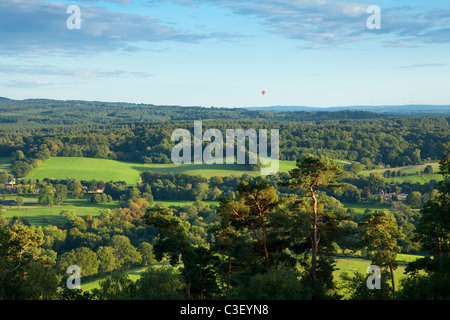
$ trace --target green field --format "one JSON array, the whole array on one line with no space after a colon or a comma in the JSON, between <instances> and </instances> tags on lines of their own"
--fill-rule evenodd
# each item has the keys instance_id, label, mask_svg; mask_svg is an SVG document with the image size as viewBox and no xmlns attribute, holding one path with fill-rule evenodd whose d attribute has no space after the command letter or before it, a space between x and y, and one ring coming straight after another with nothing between
<instances>
[{"instance_id":1,"label":"green field","mask_svg":"<svg viewBox=\"0 0 450 320\"><path fill-rule=\"evenodd\" d=\"M48 159L40 166L31 172L26 178L43 180L45 178L65 179L70 178L78 180L86 180L119 181L125 181L131 185L136 185L140 178L140 173L144 171L150 170L154 172L171 173L184 173L194 175L202 175L207 178L218 175L223 176L235 175L239 176L245 173L253 175L259 174L259 172L245 171L242 166L225 164L222 165L218 164L209 165L205 164L184 164L180 165L170 164L145 164L101 159L85 158L58 157Z\"/></svg>"},{"instance_id":2,"label":"green field","mask_svg":"<svg viewBox=\"0 0 450 320\"><path fill-rule=\"evenodd\" d=\"M99 287L101 281L106 279L106 278L110 277L110 275L106 275L104 276L97 276L91 277L85 280L81 279L81 288L88 291ZM141 273L146 270L147 270L148 267L141 267L139 268L133 268L127 271L129 278L130 279L134 281L138 280L140 277L140 273Z\"/></svg>"},{"instance_id":3,"label":"green field","mask_svg":"<svg viewBox=\"0 0 450 320\"><path fill-rule=\"evenodd\" d=\"M185 201L179 200L181 201L156 201L154 202L163 205L167 207L174 206L183 206L190 205L194 204L195 201ZM203 202L206 206L215 205L219 205L219 201L203 201Z\"/></svg>"},{"instance_id":4,"label":"green field","mask_svg":"<svg viewBox=\"0 0 450 320\"><path fill-rule=\"evenodd\" d=\"M144 171L150 170L154 172L171 173L183 173L193 175L201 175L207 178L214 176L240 176L244 174L248 174L254 176L260 175L260 171L247 171L243 165L233 164L183 164L179 165L171 164L147 164L100 159L87 158L55 157L47 160L40 166L32 171L26 178L28 179L41 180L45 178L64 179L70 178L78 180L85 180L120 181L125 181L131 185L136 185L140 178L140 173ZM295 167L295 161L280 161L279 172L286 172Z\"/></svg>"},{"instance_id":5,"label":"green field","mask_svg":"<svg viewBox=\"0 0 450 320\"><path fill-rule=\"evenodd\" d=\"M16 206L3 206L3 217L7 219L13 218L15 215L35 226L44 226L49 224L58 225L63 221L59 214L64 210L70 210L75 212L79 216L89 215L94 216L98 215L101 210L106 209L114 209L119 207L119 203L115 202L107 204L95 204L87 203L87 199L91 196L87 195L82 199L67 199L61 206L43 206L37 203L37 196L26 196L24 205L22 205L20 209ZM16 197L6 197L6 199L10 198L13 199ZM43 219L49 219L45 223Z\"/></svg>"},{"instance_id":6,"label":"green field","mask_svg":"<svg viewBox=\"0 0 450 320\"><path fill-rule=\"evenodd\" d=\"M38 195L25 195L25 202L20 209L16 206L3 206L3 217L9 219L17 216L35 226L44 226L48 224L48 222L54 225L57 225L62 222L62 218L60 216L61 211L66 210L74 211L79 216L89 215L94 216L98 215L101 210L106 209L115 209L120 207L119 202L117 201L106 204L100 204L86 203L92 195L86 195L81 199L67 199L61 206L43 206L37 203ZM168 207L173 206L184 206L193 204L195 201L156 201L154 202ZM218 201L204 201L203 203L207 206L214 204L214 205L218 205ZM5 196L6 200L15 199L16 196ZM47 222L43 222L43 219L48 219Z\"/></svg>"},{"instance_id":7,"label":"green field","mask_svg":"<svg viewBox=\"0 0 450 320\"><path fill-rule=\"evenodd\" d=\"M150 170L154 172L168 173L172 173L176 174L181 173L193 175L201 175L207 178L214 176L239 176L246 174L252 176L256 176L260 175L260 171L248 171L244 165L232 164L184 164L178 165L172 164L146 164L131 162L125 162L105 159L66 157L53 157L43 162L43 164L34 170L25 178L43 181L44 178L65 179L70 178L78 180L101 180L105 182L110 181L125 181L131 185L135 185L139 181L141 172ZM296 161L279 160L279 172L287 172L295 167ZM345 166L348 163L344 161L335 161ZM6 157L4 161L9 163ZM2 168L0 161L0 169Z\"/></svg>"},{"instance_id":8,"label":"green field","mask_svg":"<svg viewBox=\"0 0 450 320\"><path fill-rule=\"evenodd\" d=\"M87 158L55 157L42 162L42 165L32 171L26 178L42 181L45 178L66 179L70 178L78 180L101 180L106 182L111 180L118 181L125 181L131 185L135 185L139 180L139 175L140 171L138 166L142 166L141 164L129 163L111 160Z\"/></svg>"},{"instance_id":9,"label":"green field","mask_svg":"<svg viewBox=\"0 0 450 320\"><path fill-rule=\"evenodd\" d=\"M387 204L380 204L360 203L351 203L343 202L344 208L347 209L354 209L357 213L361 213L362 215L366 209L377 210L389 209L391 205Z\"/></svg>"},{"instance_id":10,"label":"green field","mask_svg":"<svg viewBox=\"0 0 450 320\"><path fill-rule=\"evenodd\" d=\"M12 166L10 162L10 158L8 157L0 157L0 172L5 172L10 173L11 171Z\"/></svg>"},{"instance_id":11,"label":"green field","mask_svg":"<svg viewBox=\"0 0 450 320\"><path fill-rule=\"evenodd\" d=\"M368 268L371 264L370 260L362 257L354 256L355 257L336 258L336 269L333 273L334 280L335 280L338 286L342 285L342 281L340 277L343 273L347 273L349 276L353 276L354 273L358 272L362 274L366 274ZM397 289L399 288L401 279L405 277L404 271L408 262L412 262L421 257L421 256L402 254L401 253L397 255L398 267L394 271L394 276L395 284Z\"/></svg>"},{"instance_id":12,"label":"green field","mask_svg":"<svg viewBox=\"0 0 450 320\"><path fill-rule=\"evenodd\" d=\"M439 163L433 162L420 165L415 165L393 168L387 168L371 170L362 171L360 174L364 176L368 176L372 173L378 173L382 174L386 171L390 170L391 172L395 170L396 174L399 170L403 175L403 173L407 174L406 176L387 178L391 183L401 183L407 181L422 183L428 182L433 179L438 181L442 180L442 175L439 174ZM419 172L423 171L427 165L431 165L434 170L434 174L416 174Z\"/></svg>"}]
</instances>

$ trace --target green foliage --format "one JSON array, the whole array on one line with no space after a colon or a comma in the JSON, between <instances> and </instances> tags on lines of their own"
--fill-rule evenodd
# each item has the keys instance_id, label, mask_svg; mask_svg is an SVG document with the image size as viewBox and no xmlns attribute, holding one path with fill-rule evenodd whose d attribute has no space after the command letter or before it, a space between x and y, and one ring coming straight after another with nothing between
<instances>
[{"instance_id":1,"label":"green foliage","mask_svg":"<svg viewBox=\"0 0 450 320\"><path fill-rule=\"evenodd\" d=\"M290 210L298 213L298 229L305 233L305 239L302 250L305 254L310 248L311 256L310 277L314 298L323 298L327 296L327 292L335 287L332 282L333 262L332 255L336 248L334 243L342 234L340 222L348 219L342 207L334 206L334 202L320 190L342 188L346 186L338 180L342 178L343 169L333 161L327 158L306 154L297 161L297 167L289 172L289 178L280 184L293 190L288 201L292 203Z\"/></svg>"},{"instance_id":2,"label":"green foliage","mask_svg":"<svg viewBox=\"0 0 450 320\"><path fill-rule=\"evenodd\" d=\"M59 261L58 269L63 273L65 273L68 267L72 265L77 265L81 270L81 276L89 276L97 274L99 265L97 254L90 249L86 247L79 247L63 254Z\"/></svg>"},{"instance_id":3,"label":"green foliage","mask_svg":"<svg viewBox=\"0 0 450 320\"><path fill-rule=\"evenodd\" d=\"M137 249L138 251L141 255L143 264L146 265L156 263L156 261L153 250L153 246L150 243L146 242L142 242L138 247Z\"/></svg>"},{"instance_id":4,"label":"green foliage","mask_svg":"<svg viewBox=\"0 0 450 320\"><path fill-rule=\"evenodd\" d=\"M371 188L372 192L374 192L382 190L386 187L387 182L381 174L375 173L371 173L369 177L369 187Z\"/></svg>"},{"instance_id":5,"label":"green foliage","mask_svg":"<svg viewBox=\"0 0 450 320\"><path fill-rule=\"evenodd\" d=\"M140 278L137 282L136 300L182 300L184 297L184 293L185 285L182 276L171 267L162 267L158 268L151 268L142 273Z\"/></svg>"},{"instance_id":6,"label":"green foliage","mask_svg":"<svg viewBox=\"0 0 450 320\"><path fill-rule=\"evenodd\" d=\"M39 196L38 203L49 206L52 206L55 202L55 195L54 197L55 189L51 186L46 186L39 192Z\"/></svg>"},{"instance_id":7,"label":"green foliage","mask_svg":"<svg viewBox=\"0 0 450 320\"><path fill-rule=\"evenodd\" d=\"M303 286L300 275L293 270L288 270L280 269L278 270L272 270L266 273L262 273L252 276L247 284L238 285L231 290L228 296L229 299L248 300L307 300L312 298L312 293L310 288Z\"/></svg>"},{"instance_id":8,"label":"green foliage","mask_svg":"<svg viewBox=\"0 0 450 320\"><path fill-rule=\"evenodd\" d=\"M113 272L111 276L100 282L99 288L93 291L93 295L97 297L101 300L130 300L134 298L136 294L136 284L131 280L129 278L127 274L118 270L117 272Z\"/></svg>"},{"instance_id":9,"label":"green foliage","mask_svg":"<svg viewBox=\"0 0 450 320\"><path fill-rule=\"evenodd\" d=\"M115 249L113 247L107 246L101 246L96 250L98 261L99 259L99 265L98 272L104 274L110 272L114 270L118 267L118 263L116 261Z\"/></svg>"},{"instance_id":10,"label":"green foliage","mask_svg":"<svg viewBox=\"0 0 450 320\"><path fill-rule=\"evenodd\" d=\"M411 208L416 209L420 208L422 206L421 199L421 194L415 190L407 195L405 203L409 205Z\"/></svg>"},{"instance_id":11,"label":"green foliage","mask_svg":"<svg viewBox=\"0 0 450 320\"><path fill-rule=\"evenodd\" d=\"M113 248L116 262L118 266L126 268L140 263L142 259L141 254L137 250L130 242L129 238L125 236L121 235L116 235L111 238L110 246Z\"/></svg>"},{"instance_id":12,"label":"green foliage","mask_svg":"<svg viewBox=\"0 0 450 320\"><path fill-rule=\"evenodd\" d=\"M0 213L0 300L52 299L55 295L59 280L54 270L50 269L53 263L49 258L41 254L40 248L43 243L43 234L41 230L23 225L20 221L11 221L7 223Z\"/></svg>"},{"instance_id":13,"label":"green foliage","mask_svg":"<svg viewBox=\"0 0 450 320\"><path fill-rule=\"evenodd\" d=\"M224 221L229 221L231 226L241 231L248 229L252 234L253 239L261 246L262 254L265 260L265 266L266 270L270 270L271 266L271 261L268 250L267 243L267 238L270 231L267 226L270 220L270 216L279 205L279 200L275 189L264 181L261 180L254 183L250 183L243 181L239 186L237 192L237 199L224 198L218 211Z\"/></svg>"},{"instance_id":14,"label":"green foliage","mask_svg":"<svg viewBox=\"0 0 450 320\"><path fill-rule=\"evenodd\" d=\"M382 271L381 274L380 285L380 289L368 289L367 285L367 281L370 274L365 275L359 272L354 272L352 276L347 273L343 273L340 277L343 283L340 286L345 300L388 300L392 299L392 289L389 284L389 280L390 276L388 272Z\"/></svg>"}]
</instances>

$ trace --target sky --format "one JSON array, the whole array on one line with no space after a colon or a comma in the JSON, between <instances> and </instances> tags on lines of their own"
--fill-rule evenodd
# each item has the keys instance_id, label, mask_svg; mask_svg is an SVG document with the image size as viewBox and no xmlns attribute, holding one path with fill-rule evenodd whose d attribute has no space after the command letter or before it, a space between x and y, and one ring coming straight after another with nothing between
<instances>
[{"instance_id":1,"label":"sky","mask_svg":"<svg viewBox=\"0 0 450 320\"><path fill-rule=\"evenodd\" d=\"M52 99L142 103L146 104L218 107L300 106L324 107L361 105L450 104L450 0L397 0L349 1L327 0L118 0L42 1L38 0L0 0L0 96L15 99L45 98ZM380 9L379 19L368 8L375 5ZM72 4L79 8L79 15L68 9ZM368 28L368 19L370 25L379 22L379 28Z\"/></svg>"}]
</instances>

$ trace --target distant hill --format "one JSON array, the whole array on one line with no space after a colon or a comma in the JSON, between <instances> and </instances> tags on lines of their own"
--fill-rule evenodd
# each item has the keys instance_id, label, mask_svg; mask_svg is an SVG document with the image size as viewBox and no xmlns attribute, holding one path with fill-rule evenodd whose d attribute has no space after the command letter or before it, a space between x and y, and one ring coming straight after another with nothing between
<instances>
[{"instance_id":1,"label":"distant hill","mask_svg":"<svg viewBox=\"0 0 450 320\"><path fill-rule=\"evenodd\" d=\"M305 111L309 112L314 111L323 111L332 112L349 110L347 111L366 111L389 115L450 115L450 105L387 105L385 106L349 106L327 107L322 108L318 107L298 106L279 106L257 107L251 107L245 108L251 110L264 110L280 112L292 112Z\"/></svg>"},{"instance_id":2,"label":"distant hill","mask_svg":"<svg viewBox=\"0 0 450 320\"><path fill-rule=\"evenodd\" d=\"M139 104L119 102L86 101L39 99L16 100L0 97L0 124L8 126L31 126L100 124L104 125L175 121L214 120L269 121L312 121L316 122L325 121L338 121L381 118L391 116L414 116L418 115L439 116L450 116L450 105L445 106L425 105L385 106L357 106L318 108L303 106L278 106L243 108L234 108L167 105Z\"/></svg>"},{"instance_id":3,"label":"distant hill","mask_svg":"<svg viewBox=\"0 0 450 320\"><path fill-rule=\"evenodd\" d=\"M112 124L138 123L164 121L218 120L269 121L317 121L340 120L371 119L385 116L374 112L359 110L355 111L341 110L335 110L338 112L328 112L324 110L314 110L292 112L280 110L252 110L244 108L236 108L165 105L139 104L119 102L86 101L39 99L14 100L6 98L0 98L0 124L11 126L57 125Z\"/></svg>"}]
</instances>

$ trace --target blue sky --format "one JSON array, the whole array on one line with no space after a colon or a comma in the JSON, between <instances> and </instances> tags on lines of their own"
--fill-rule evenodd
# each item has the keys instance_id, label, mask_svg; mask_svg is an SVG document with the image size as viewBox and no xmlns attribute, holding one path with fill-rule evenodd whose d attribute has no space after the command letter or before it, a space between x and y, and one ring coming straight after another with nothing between
<instances>
[{"instance_id":1,"label":"blue sky","mask_svg":"<svg viewBox=\"0 0 450 320\"><path fill-rule=\"evenodd\" d=\"M115 0L103 1L91 0L77 1L1 0L0 5L0 96L17 99L38 98L116 101L170 105L233 107L285 105L301 105L321 107L359 105L450 104L450 4L448 0L421 1L411 0L338 1L334 0L197 0ZM66 12L68 5L78 5L81 11L81 29L69 30L65 24L70 15ZM368 30L366 23L371 14L366 11L371 4L381 8L381 29Z\"/></svg>"}]
</instances>

